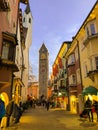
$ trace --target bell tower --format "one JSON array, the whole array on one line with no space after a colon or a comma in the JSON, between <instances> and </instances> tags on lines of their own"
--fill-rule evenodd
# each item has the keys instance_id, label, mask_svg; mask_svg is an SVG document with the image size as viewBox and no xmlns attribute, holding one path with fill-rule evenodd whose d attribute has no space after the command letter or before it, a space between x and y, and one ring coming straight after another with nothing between
<instances>
[{"instance_id":1,"label":"bell tower","mask_svg":"<svg viewBox=\"0 0 98 130\"><path fill-rule=\"evenodd\" d=\"M48 51L44 43L43 43L39 51L39 98L42 97L46 99L47 97L48 82L48 79L49 75L47 74L49 74L48 70L49 72L49 58L48 60L49 55Z\"/></svg>"}]
</instances>

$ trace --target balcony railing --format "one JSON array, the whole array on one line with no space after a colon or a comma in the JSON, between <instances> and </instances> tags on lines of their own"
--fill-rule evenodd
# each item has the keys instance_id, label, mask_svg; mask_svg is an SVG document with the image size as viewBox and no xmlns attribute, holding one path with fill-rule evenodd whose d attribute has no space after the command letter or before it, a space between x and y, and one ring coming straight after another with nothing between
<instances>
[{"instance_id":1,"label":"balcony railing","mask_svg":"<svg viewBox=\"0 0 98 130\"><path fill-rule=\"evenodd\" d=\"M72 87L76 86L76 82L72 82L74 83L70 83L69 86Z\"/></svg>"},{"instance_id":2,"label":"balcony railing","mask_svg":"<svg viewBox=\"0 0 98 130\"><path fill-rule=\"evenodd\" d=\"M97 74L98 74L98 69L94 70L90 70L87 74L88 77L93 81L94 81L94 75Z\"/></svg>"},{"instance_id":3,"label":"balcony railing","mask_svg":"<svg viewBox=\"0 0 98 130\"><path fill-rule=\"evenodd\" d=\"M83 44L86 46L90 40L97 38L98 38L98 33L94 34L89 36L85 39Z\"/></svg>"},{"instance_id":4,"label":"balcony railing","mask_svg":"<svg viewBox=\"0 0 98 130\"><path fill-rule=\"evenodd\" d=\"M72 62L66 66L70 67L75 65L75 62Z\"/></svg>"}]
</instances>

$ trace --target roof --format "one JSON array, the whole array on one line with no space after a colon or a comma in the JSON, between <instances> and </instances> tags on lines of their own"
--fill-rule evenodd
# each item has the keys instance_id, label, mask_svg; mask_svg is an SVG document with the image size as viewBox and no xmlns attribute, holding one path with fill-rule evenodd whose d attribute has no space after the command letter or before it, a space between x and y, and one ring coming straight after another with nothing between
<instances>
[{"instance_id":1,"label":"roof","mask_svg":"<svg viewBox=\"0 0 98 130\"><path fill-rule=\"evenodd\" d=\"M48 50L45 45L44 42L39 50L39 52L43 50L43 48L45 52L46 50L48 53Z\"/></svg>"},{"instance_id":2,"label":"roof","mask_svg":"<svg viewBox=\"0 0 98 130\"><path fill-rule=\"evenodd\" d=\"M28 3L25 10L25 13L28 14L32 11L30 11L30 7L29 3Z\"/></svg>"}]
</instances>

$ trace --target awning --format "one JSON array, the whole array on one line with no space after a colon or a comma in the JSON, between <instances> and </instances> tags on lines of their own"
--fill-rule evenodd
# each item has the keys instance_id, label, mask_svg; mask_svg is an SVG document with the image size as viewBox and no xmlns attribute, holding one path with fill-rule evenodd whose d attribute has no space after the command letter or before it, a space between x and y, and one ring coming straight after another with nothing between
<instances>
[{"instance_id":1,"label":"awning","mask_svg":"<svg viewBox=\"0 0 98 130\"><path fill-rule=\"evenodd\" d=\"M92 86L87 86L89 87L84 88L82 92L83 96L91 94L89 95L97 95L98 91L98 89Z\"/></svg>"}]
</instances>

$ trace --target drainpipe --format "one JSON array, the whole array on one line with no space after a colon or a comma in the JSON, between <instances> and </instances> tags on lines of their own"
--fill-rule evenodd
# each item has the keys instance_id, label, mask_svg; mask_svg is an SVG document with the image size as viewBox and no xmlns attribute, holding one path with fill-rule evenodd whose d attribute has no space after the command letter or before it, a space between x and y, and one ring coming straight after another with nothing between
<instances>
[{"instance_id":1,"label":"drainpipe","mask_svg":"<svg viewBox=\"0 0 98 130\"><path fill-rule=\"evenodd\" d=\"M21 52L22 58L21 71L21 82L23 80L23 76L24 66L24 60L23 49L22 45L24 44L22 38L21 39L21 46L20 44L21 48Z\"/></svg>"},{"instance_id":2,"label":"drainpipe","mask_svg":"<svg viewBox=\"0 0 98 130\"><path fill-rule=\"evenodd\" d=\"M83 86L82 75L81 68L80 59L80 55L79 51L80 53L79 43L78 39L76 39L78 48L78 50L79 62L80 72L81 84L82 89L83 91Z\"/></svg>"},{"instance_id":3,"label":"drainpipe","mask_svg":"<svg viewBox=\"0 0 98 130\"><path fill-rule=\"evenodd\" d=\"M80 73L81 83L81 88L83 92L83 87L82 74L81 70L80 57L80 52L79 54L80 50L79 45L79 40L77 39L76 38L78 49L79 62ZM78 103L78 107L77 105L78 109L78 112L81 112L83 109L84 104L83 106L84 103L80 100L82 102ZM83 97L80 98L80 96L78 98L81 99ZM82 93L81 95L82 97ZM79 106L79 104L80 104L80 105Z\"/></svg>"}]
</instances>

